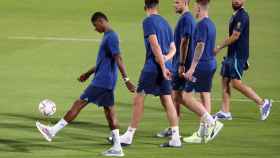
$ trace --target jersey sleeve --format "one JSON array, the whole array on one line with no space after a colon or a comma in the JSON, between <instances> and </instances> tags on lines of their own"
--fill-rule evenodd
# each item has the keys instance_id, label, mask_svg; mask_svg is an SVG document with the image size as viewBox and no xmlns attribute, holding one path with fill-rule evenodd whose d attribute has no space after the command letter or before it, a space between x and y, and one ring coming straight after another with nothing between
<instances>
[{"instance_id":1,"label":"jersey sleeve","mask_svg":"<svg viewBox=\"0 0 280 158\"><path fill-rule=\"evenodd\" d=\"M241 16L237 17L235 22L234 29L234 30L238 32L242 32L246 26L248 19L246 16Z\"/></svg>"},{"instance_id":2,"label":"jersey sleeve","mask_svg":"<svg viewBox=\"0 0 280 158\"><path fill-rule=\"evenodd\" d=\"M197 42L201 42L205 43L207 39L207 30L208 32L206 25L205 25L202 23L200 23L199 25L198 23L196 36Z\"/></svg>"},{"instance_id":3,"label":"jersey sleeve","mask_svg":"<svg viewBox=\"0 0 280 158\"><path fill-rule=\"evenodd\" d=\"M144 36L145 38L150 36L151 35L156 34L156 31L152 21L150 20L152 19L147 18L149 19L145 19L143 22L143 26Z\"/></svg>"},{"instance_id":4,"label":"jersey sleeve","mask_svg":"<svg viewBox=\"0 0 280 158\"><path fill-rule=\"evenodd\" d=\"M186 19L185 18L183 22L182 31L181 38L187 38L191 37L192 31L192 25L191 20Z\"/></svg>"},{"instance_id":5,"label":"jersey sleeve","mask_svg":"<svg viewBox=\"0 0 280 158\"><path fill-rule=\"evenodd\" d=\"M108 39L108 44L107 42L109 50L112 55L116 55L120 53L119 40L118 35L114 33L115 34L110 35L110 37Z\"/></svg>"}]
</instances>

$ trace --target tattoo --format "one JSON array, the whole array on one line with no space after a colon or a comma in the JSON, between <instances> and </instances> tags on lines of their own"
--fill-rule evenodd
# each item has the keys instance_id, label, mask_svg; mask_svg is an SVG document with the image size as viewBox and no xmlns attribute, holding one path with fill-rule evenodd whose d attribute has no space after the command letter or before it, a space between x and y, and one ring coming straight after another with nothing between
<instances>
[{"instance_id":1,"label":"tattoo","mask_svg":"<svg viewBox=\"0 0 280 158\"><path fill-rule=\"evenodd\" d=\"M205 43L200 42L198 43L197 44L195 51L193 60L193 64L195 64L195 67L197 65L200 59L201 58L204 51L205 45Z\"/></svg>"}]
</instances>

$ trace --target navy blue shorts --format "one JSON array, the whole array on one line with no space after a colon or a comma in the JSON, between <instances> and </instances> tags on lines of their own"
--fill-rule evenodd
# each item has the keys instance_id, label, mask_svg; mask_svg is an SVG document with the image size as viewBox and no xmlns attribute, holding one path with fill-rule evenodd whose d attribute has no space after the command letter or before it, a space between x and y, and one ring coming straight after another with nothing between
<instances>
[{"instance_id":1,"label":"navy blue shorts","mask_svg":"<svg viewBox=\"0 0 280 158\"><path fill-rule=\"evenodd\" d=\"M146 72L142 71L140 77L138 84L137 93L150 94L157 96L166 95L171 95L172 90L171 81L172 80L168 80L164 79L163 75L159 73L155 72Z\"/></svg>"},{"instance_id":2,"label":"navy blue shorts","mask_svg":"<svg viewBox=\"0 0 280 158\"><path fill-rule=\"evenodd\" d=\"M212 86L212 82L214 75L216 71L216 69L212 70L196 70L193 75L194 81L187 81L185 88L185 91L188 92L199 92L197 93L204 92L211 92Z\"/></svg>"},{"instance_id":3,"label":"navy blue shorts","mask_svg":"<svg viewBox=\"0 0 280 158\"><path fill-rule=\"evenodd\" d=\"M172 77L172 89L176 91L183 91L186 85L186 80L181 78L180 77L178 73L174 73Z\"/></svg>"},{"instance_id":4,"label":"navy blue shorts","mask_svg":"<svg viewBox=\"0 0 280 158\"><path fill-rule=\"evenodd\" d=\"M223 62L222 61L221 76L225 78L241 80L242 78L243 73L245 68L246 68L246 61L242 60L239 60L235 58L225 58Z\"/></svg>"},{"instance_id":5,"label":"navy blue shorts","mask_svg":"<svg viewBox=\"0 0 280 158\"><path fill-rule=\"evenodd\" d=\"M96 87L91 84L85 89L85 90L81 96L80 97L81 100L84 100L91 103L95 104L99 106L105 107L109 107L114 105L114 94L113 90L106 89L104 88Z\"/></svg>"}]
</instances>

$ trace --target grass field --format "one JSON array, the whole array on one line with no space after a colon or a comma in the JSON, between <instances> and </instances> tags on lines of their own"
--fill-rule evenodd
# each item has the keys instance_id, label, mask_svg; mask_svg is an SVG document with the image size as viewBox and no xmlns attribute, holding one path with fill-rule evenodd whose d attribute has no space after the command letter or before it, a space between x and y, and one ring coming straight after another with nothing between
<instances>
[{"instance_id":1,"label":"grass field","mask_svg":"<svg viewBox=\"0 0 280 158\"><path fill-rule=\"evenodd\" d=\"M35 120L42 120L38 110L38 104L42 99L49 98L56 102L58 111L52 119L53 123L60 119L72 103L81 93L88 83L80 84L75 80L79 75L94 65L99 44L96 40L102 39L102 35L96 33L91 26L89 19L92 13L99 10L107 13L114 29L120 34L122 52L127 66L130 78L136 83L144 61L144 48L141 23L144 16L142 0L20 0L0 0L0 107L0 158L42 158L46 157L59 158L76 158L101 157L99 153L110 147L105 140L109 133L102 110L93 105L87 107L73 124L67 127L50 143L46 142L40 135L35 126ZM148 97L146 101L144 118L137 133L134 144L125 150L126 157L137 158L168 158L173 157L206 158L260 158L264 157L273 158L279 157L280 153L280 98L279 94L280 86L279 61L280 55L278 46L280 34L279 30L280 20L279 10L280 0L249 0L246 6L251 16L251 69L246 73L244 81L255 88L261 96L269 97L275 100L271 117L265 122L259 121L259 113L253 102L238 100L246 98L234 91L233 96L232 109L234 120L225 123L225 127L215 141L205 145L196 145L184 144L183 149L159 149L159 144L167 140L154 138L154 134L167 126L164 112L157 98ZM211 7L211 17L217 26L219 43L227 33L228 20L232 13L230 0L213 0ZM130 117L132 95L128 93L122 82L118 82L116 94L117 106L122 132L126 130ZM197 127L198 121L195 115L184 108L180 127L182 135L186 136L191 134ZM174 26L178 17L174 13L172 6L172 0L162 0L161 13ZM217 72L215 78L213 92L213 112L219 110L220 100L220 78ZM220 64L222 55L217 58ZM93 41L76 39L94 39Z\"/></svg>"}]
</instances>

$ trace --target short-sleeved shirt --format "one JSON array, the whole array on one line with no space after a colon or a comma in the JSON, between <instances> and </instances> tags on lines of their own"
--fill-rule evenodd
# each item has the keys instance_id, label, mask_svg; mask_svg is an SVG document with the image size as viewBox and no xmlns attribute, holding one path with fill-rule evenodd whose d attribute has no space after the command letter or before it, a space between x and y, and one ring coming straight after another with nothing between
<instances>
[{"instance_id":1,"label":"short-sleeved shirt","mask_svg":"<svg viewBox=\"0 0 280 158\"><path fill-rule=\"evenodd\" d=\"M149 42L149 36L152 35L156 35L157 39L162 51L163 55L165 55L169 52L171 43L174 42L173 36L173 32L170 26L166 20L162 17L159 15L153 14L155 15L150 15L149 17L145 18L143 22L144 40L146 51L146 57L144 66L143 71L146 72L158 72L160 71L160 67L158 63L156 61L151 46ZM166 61L165 64L167 68L171 70L172 69L172 65L171 61Z\"/></svg>"},{"instance_id":2,"label":"short-sleeved shirt","mask_svg":"<svg viewBox=\"0 0 280 158\"><path fill-rule=\"evenodd\" d=\"M98 87L112 90L115 88L117 80L118 72L117 73L118 70L116 62L114 59L114 56L120 53L119 43L119 39L117 34L113 31L107 31L109 32L105 32L101 43L100 46L96 62L96 70L92 83L95 87Z\"/></svg>"},{"instance_id":3,"label":"short-sleeved shirt","mask_svg":"<svg viewBox=\"0 0 280 158\"><path fill-rule=\"evenodd\" d=\"M240 60L247 61L249 57L249 16L247 12L246 12L244 8L242 8L238 10L231 18L229 26L229 35L231 36L233 33L233 31L236 31L241 33L239 39L228 47L228 57L231 58L235 58Z\"/></svg>"},{"instance_id":4,"label":"short-sleeved shirt","mask_svg":"<svg viewBox=\"0 0 280 158\"><path fill-rule=\"evenodd\" d=\"M200 59L196 69L201 70L211 70L216 69L217 64L216 63L215 55L214 55L213 51L215 47L216 35L216 28L214 23L212 22L210 18L206 17L197 23L194 34L194 38L193 43L194 44L193 49L193 55L194 57L195 49L196 47L199 42L203 42L205 45L205 47L201 58Z\"/></svg>"},{"instance_id":5,"label":"short-sleeved shirt","mask_svg":"<svg viewBox=\"0 0 280 158\"><path fill-rule=\"evenodd\" d=\"M174 34L174 39L176 47L176 53L173 58L172 63L173 69L173 73L177 73L179 65L180 65L180 53L181 39L184 38L188 38L189 40L189 44L187 53L187 57L185 62L186 67L189 68L191 64L192 55L191 50L193 50L193 45L191 44L193 39L193 35L196 23L194 18L190 12L185 12L180 18L178 22L177 23Z\"/></svg>"}]
</instances>

